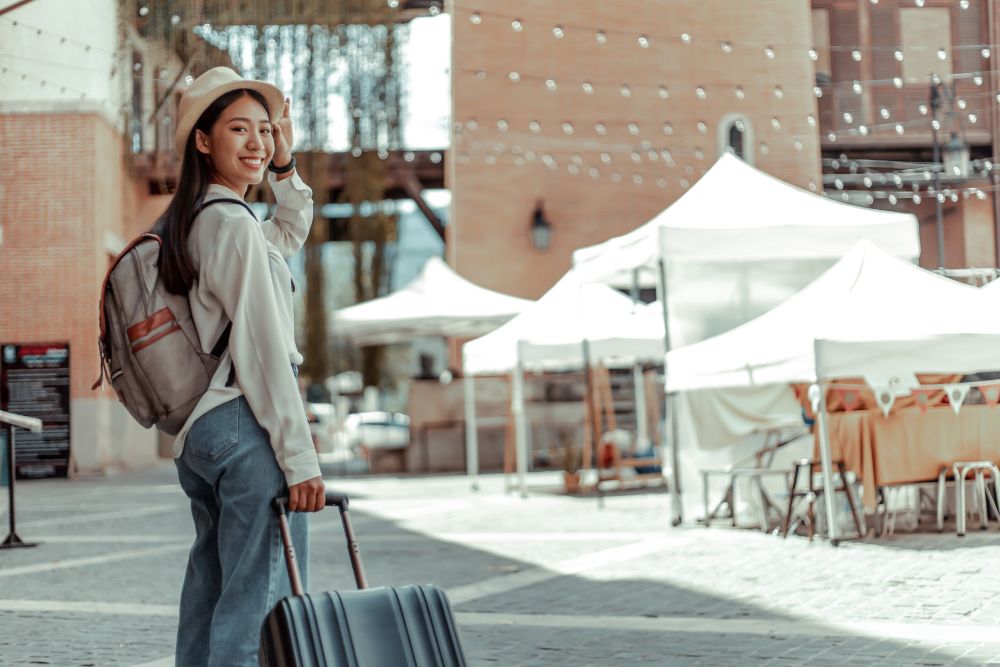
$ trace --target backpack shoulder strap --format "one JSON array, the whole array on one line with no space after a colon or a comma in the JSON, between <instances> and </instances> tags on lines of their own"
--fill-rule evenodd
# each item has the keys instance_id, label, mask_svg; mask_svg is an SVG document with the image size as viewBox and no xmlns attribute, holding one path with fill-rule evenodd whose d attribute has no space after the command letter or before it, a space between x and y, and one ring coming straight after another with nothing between
<instances>
[{"instance_id":1,"label":"backpack shoulder strap","mask_svg":"<svg viewBox=\"0 0 1000 667\"><path fill-rule=\"evenodd\" d=\"M209 199L205 199L195 210L192 215L192 220L197 218L198 215L207 207L213 204L220 203L226 203L237 204L246 209L255 220L257 220L256 215L252 209L244 200L228 197L218 197L220 198Z\"/></svg>"}]
</instances>

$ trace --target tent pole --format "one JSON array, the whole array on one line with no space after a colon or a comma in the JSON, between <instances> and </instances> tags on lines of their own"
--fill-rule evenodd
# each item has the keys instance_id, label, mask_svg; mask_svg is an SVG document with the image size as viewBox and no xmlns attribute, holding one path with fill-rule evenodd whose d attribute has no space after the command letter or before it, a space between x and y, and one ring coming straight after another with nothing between
<instances>
[{"instance_id":1,"label":"tent pole","mask_svg":"<svg viewBox=\"0 0 1000 667\"><path fill-rule=\"evenodd\" d=\"M676 408L676 396L665 390L665 409L664 414L670 425L672 481L671 485L672 525L677 526L683 522L683 508L680 478L678 412ZM662 258L658 261L659 275L660 300L663 313L664 325L664 372L665 382L667 374L666 354L670 349L670 338L667 290L665 264ZM662 434L665 441L667 429L664 429Z\"/></svg>"},{"instance_id":2,"label":"tent pole","mask_svg":"<svg viewBox=\"0 0 1000 667\"><path fill-rule=\"evenodd\" d=\"M638 363L633 366L634 400L636 423L636 444L642 446L644 452L649 440L648 427L648 421L646 409L645 383L644 379L642 366Z\"/></svg>"},{"instance_id":3,"label":"tent pole","mask_svg":"<svg viewBox=\"0 0 1000 667\"><path fill-rule=\"evenodd\" d=\"M465 421L466 467L472 490L479 490L478 475L479 471L478 450L478 428L476 414L474 377L465 372L463 380Z\"/></svg>"},{"instance_id":4,"label":"tent pole","mask_svg":"<svg viewBox=\"0 0 1000 667\"><path fill-rule=\"evenodd\" d=\"M514 381L512 395L512 409L515 426L514 432L515 442L516 469L519 489L521 497L527 497L526 477L527 459L527 428L525 411L524 388L524 370L521 351L522 343L518 340L517 347L517 361L514 373Z\"/></svg>"},{"instance_id":5,"label":"tent pole","mask_svg":"<svg viewBox=\"0 0 1000 667\"><path fill-rule=\"evenodd\" d=\"M834 490L828 421L828 415L826 401L826 394L821 375L821 341L816 340L814 344L814 353L817 382L819 393L817 416L819 430L821 463L825 505L830 543L834 546L839 545L834 510ZM848 480L841 480L846 486Z\"/></svg>"}]
</instances>

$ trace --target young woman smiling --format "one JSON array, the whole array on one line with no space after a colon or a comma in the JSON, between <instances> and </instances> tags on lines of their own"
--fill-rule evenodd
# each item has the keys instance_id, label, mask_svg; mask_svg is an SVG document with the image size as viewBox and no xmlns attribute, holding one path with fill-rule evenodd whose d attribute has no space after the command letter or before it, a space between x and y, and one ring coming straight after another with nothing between
<instances>
[{"instance_id":1,"label":"young woman smiling","mask_svg":"<svg viewBox=\"0 0 1000 667\"><path fill-rule=\"evenodd\" d=\"M175 143L183 161L177 189L167 210L155 225L163 240L160 276L171 293L188 294L201 345L206 354L224 343L228 331L228 345L209 388L175 439L174 455L180 483L190 500L196 532L182 589L175 664L179 667L256 664L261 621L279 598L290 594L271 500L286 492L292 512L317 512L324 507L324 488L297 384L297 366L303 360L295 345L292 300L293 284L285 259L301 249L312 222L312 193L295 172L289 103L278 88L266 82L245 80L229 68L217 67L196 78L180 101ZM273 219L260 223L243 201L249 187L262 181L266 172L277 203ZM307 565L307 516L291 514L291 531L302 566ZM204 206L214 198L234 201Z\"/></svg>"}]
</instances>

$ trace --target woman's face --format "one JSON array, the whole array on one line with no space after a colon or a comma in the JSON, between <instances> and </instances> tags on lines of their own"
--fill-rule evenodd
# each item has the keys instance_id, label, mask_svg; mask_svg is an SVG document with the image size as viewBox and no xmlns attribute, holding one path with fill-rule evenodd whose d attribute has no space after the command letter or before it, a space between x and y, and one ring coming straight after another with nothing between
<instances>
[{"instance_id":1,"label":"woman's face","mask_svg":"<svg viewBox=\"0 0 1000 667\"><path fill-rule=\"evenodd\" d=\"M199 152L207 155L213 171L212 182L222 185L243 196L250 186L261 182L266 168L274 153L274 142L268 115L263 106L249 95L245 94L224 109L208 134L196 129L196 146Z\"/></svg>"}]
</instances>

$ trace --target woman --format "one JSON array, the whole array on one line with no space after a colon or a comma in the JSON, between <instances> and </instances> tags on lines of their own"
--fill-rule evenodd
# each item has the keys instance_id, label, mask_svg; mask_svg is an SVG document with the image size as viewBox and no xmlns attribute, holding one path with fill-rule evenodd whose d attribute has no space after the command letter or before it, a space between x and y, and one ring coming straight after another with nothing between
<instances>
[{"instance_id":1,"label":"woman","mask_svg":"<svg viewBox=\"0 0 1000 667\"><path fill-rule=\"evenodd\" d=\"M289 103L279 89L269 83L245 80L229 68L217 67L196 78L180 101L175 143L183 161L177 191L157 226L163 238L160 275L172 293L188 294L203 351L210 352L229 330L228 347L207 391L175 439L174 456L181 486L190 499L196 531L182 590L176 652L176 666L255 665L261 621L278 599L290 594L271 500L287 491L291 511L318 512L324 505L324 488L295 377L302 358L295 346L292 301L293 282L284 259L298 251L308 235L312 217L312 192L295 173ZM261 183L267 169L277 204L273 219L259 223L242 202L250 186ZM303 566L307 563L307 516L292 514L292 535ZM239 201L206 206L197 212L202 203L222 197Z\"/></svg>"}]
</instances>

